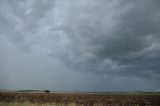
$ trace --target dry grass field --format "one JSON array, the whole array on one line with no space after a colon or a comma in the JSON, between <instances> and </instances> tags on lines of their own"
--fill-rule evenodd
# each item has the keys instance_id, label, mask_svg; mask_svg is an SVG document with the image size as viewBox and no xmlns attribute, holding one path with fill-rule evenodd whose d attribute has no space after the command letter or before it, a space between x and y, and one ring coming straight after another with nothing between
<instances>
[{"instance_id":1,"label":"dry grass field","mask_svg":"<svg viewBox=\"0 0 160 106\"><path fill-rule=\"evenodd\" d=\"M58 103L48 103L40 104L28 102L12 102L8 103L4 102L0 102L0 106L82 106L84 105L80 105L72 103L68 104Z\"/></svg>"},{"instance_id":2,"label":"dry grass field","mask_svg":"<svg viewBox=\"0 0 160 106\"><path fill-rule=\"evenodd\" d=\"M160 106L160 95L156 94L133 94L135 93L129 94L125 94L121 93L117 94L106 94L100 93L102 94L92 93L93 94L85 93L0 93L0 106Z\"/></svg>"}]
</instances>

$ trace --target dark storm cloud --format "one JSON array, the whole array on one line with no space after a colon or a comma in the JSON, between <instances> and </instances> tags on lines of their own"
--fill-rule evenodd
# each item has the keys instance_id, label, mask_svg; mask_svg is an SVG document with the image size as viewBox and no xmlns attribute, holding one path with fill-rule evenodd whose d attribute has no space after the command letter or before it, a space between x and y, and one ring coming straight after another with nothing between
<instances>
[{"instance_id":1,"label":"dark storm cloud","mask_svg":"<svg viewBox=\"0 0 160 106\"><path fill-rule=\"evenodd\" d=\"M69 67L74 67L74 70L79 70L86 71L90 71L101 74L112 74L128 76L138 76L148 78L159 79L159 46L160 23L159 20L160 15L159 8L160 3L156 0L152 1L146 1L142 0L138 1L133 1L129 2L124 0L122 2L114 0L115 1L93 1L88 3L88 5L86 1L85 5L81 4L77 4L73 5L69 3L65 5L62 9L64 9L61 15L59 16L64 17L65 22L61 24L59 30L66 34L69 38L70 42L70 50L67 49L68 52L63 51L61 56L63 61L65 60ZM59 2L59 7L63 6L63 2L61 5Z\"/></svg>"},{"instance_id":2,"label":"dark storm cloud","mask_svg":"<svg viewBox=\"0 0 160 106\"><path fill-rule=\"evenodd\" d=\"M25 51L30 51L33 56L38 55L43 60L55 63L61 64L62 65L50 68L50 71L60 67L65 70L73 70L76 72L81 72L86 73L90 72L96 75L111 77L114 76L113 78L122 77L135 78L150 79L158 81L160 80L160 45L160 20L160 4L159 0L136 0L132 1L124 0L81 0L77 1L73 0L65 1L67 0L56 0L52 1L48 0L19 0L13 1L5 0L0 2L0 35L10 40L15 45ZM42 63L40 67L43 67Z\"/></svg>"}]
</instances>

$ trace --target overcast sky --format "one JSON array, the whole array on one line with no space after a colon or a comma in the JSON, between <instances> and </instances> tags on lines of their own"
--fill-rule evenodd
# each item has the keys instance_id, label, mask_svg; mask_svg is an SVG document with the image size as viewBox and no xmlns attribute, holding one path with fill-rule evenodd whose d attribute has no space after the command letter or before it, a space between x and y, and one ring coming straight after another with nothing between
<instances>
[{"instance_id":1,"label":"overcast sky","mask_svg":"<svg viewBox=\"0 0 160 106\"><path fill-rule=\"evenodd\" d=\"M160 90L160 0L0 0L0 89L47 89L61 91L131 91L138 90L153 91Z\"/></svg>"}]
</instances>

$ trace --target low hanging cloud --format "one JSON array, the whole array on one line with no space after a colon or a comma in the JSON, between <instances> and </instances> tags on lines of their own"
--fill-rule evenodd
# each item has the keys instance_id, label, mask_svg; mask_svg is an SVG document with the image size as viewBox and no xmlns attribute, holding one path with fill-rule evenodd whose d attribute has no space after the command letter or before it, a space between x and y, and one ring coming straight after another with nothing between
<instances>
[{"instance_id":1,"label":"low hanging cloud","mask_svg":"<svg viewBox=\"0 0 160 106\"><path fill-rule=\"evenodd\" d=\"M82 0L78 1L72 0L67 1L63 0L19 0L13 1L5 0L0 2L0 34L7 37L9 39L16 45L23 50L27 52L36 54L37 53L48 58L52 59L52 61L59 59L63 65L69 69L77 71L88 72L92 72L100 75L130 77L139 77L149 79L160 80L160 73L159 69L160 61L160 36L160 20L159 22L160 15L159 8L160 2L157 0L136 0L132 1L124 0Z\"/></svg>"}]
</instances>

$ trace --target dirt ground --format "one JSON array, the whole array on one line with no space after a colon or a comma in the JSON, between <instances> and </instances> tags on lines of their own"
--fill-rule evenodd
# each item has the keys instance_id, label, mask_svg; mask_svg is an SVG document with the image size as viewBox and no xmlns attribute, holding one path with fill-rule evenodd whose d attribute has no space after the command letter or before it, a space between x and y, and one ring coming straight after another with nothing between
<instances>
[{"instance_id":1,"label":"dirt ground","mask_svg":"<svg viewBox=\"0 0 160 106\"><path fill-rule=\"evenodd\" d=\"M97 94L91 93L93 94L83 93L0 93L0 102L8 103L11 102L24 102L28 101L32 103L40 104L51 103L62 103L67 105L68 104L74 103L74 104L86 106L160 106L160 95L152 94Z\"/></svg>"}]
</instances>

